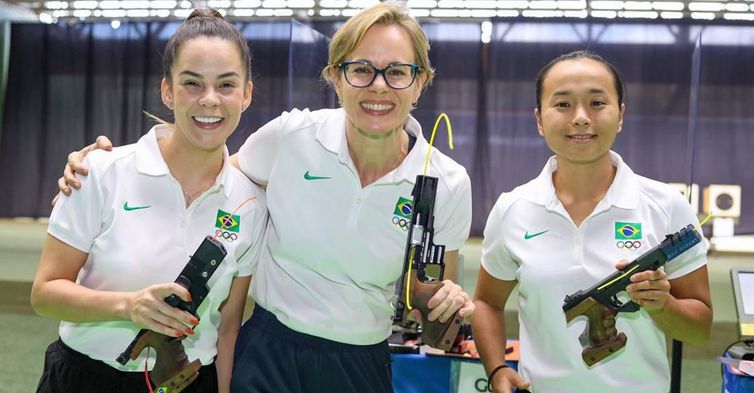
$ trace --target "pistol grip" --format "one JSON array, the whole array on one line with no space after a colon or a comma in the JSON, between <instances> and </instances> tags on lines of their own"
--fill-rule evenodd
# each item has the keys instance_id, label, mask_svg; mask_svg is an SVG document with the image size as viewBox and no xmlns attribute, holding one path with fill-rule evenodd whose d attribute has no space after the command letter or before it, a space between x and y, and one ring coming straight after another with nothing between
<instances>
[{"instance_id":1,"label":"pistol grip","mask_svg":"<svg viewBox=\"0 0 754 393\"><path fill-rule=\"evenodd\" d=\"M171 389L170 392L180 392L198 376L198 370L201 364L197 359L189 365L188 359L180 338L169 337L152 331L145 331L145 333L139 335L129 355L131 360L135 360L146 347L150 347L154 349L156 353L156 358L155 365L149 373L151 380L157 385L162 386L168 384ZM173 390L176 386L180 387L180 390Z\"/></svg>"},{"instance_id":2,"label":"pistol grip","mask_svg":"<svg viewBox=\"0 0 754 393\"><path fill-rule=\"evenodd\" d=\"M616 311L603 305L591 297L589 297L570 310L566 312L566 320L569 322L582 314L588 318L588 330L589 344L582 352L582 358L589 367L606 358L619 350L625 345L627 338L624 333L614 334L609 334L604 322L609 317L613 317L618 314Z\"/></svg>"},{"instance_id":3,"label":"pistol grip","mask_svg":"<svg viewBox=\"0 0 754 393\"><path fill-rule=\"evenodd\" d=\"M626 335L622 332L609 338L604 343L587 346L582 352L582 357L585 363L590 367L613 354L625 346L627 339Z\"/></svg>"},{"instance_id":4,"label":"pistol grip","mask_svg":"<svg viewBox=\"0 0 754 393\"><path fill-rule=\"evenodd\" d=\"M422 342L433 347L447 351L451 349L454 343L461 325L462 319L457 312L449 319L444 324L438 320L430 321L427 318L431 310L428 308L427 304L431 297L441 288L443 284L439 282L429 283L423 283L416 279L412 279L412 306L420 311L422 315Z\"/></svg>"}]
</instances>

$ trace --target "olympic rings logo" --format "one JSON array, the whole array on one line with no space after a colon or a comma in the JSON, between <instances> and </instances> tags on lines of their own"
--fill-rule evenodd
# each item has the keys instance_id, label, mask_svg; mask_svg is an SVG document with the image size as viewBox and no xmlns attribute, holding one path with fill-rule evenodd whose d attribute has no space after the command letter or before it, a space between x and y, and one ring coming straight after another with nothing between
<instances>
[{"instance_id":1,"label":"olympic rings logo","mask_svg":"<svg viewBox=\"0 0 754 393\"><path fill-rule=\"evenodd\" d=\"M226 231L219 232L219 229L218 232L217 236L220 237L220 238L229 242L233 242L233 241L237 240L238 236L237 234L230 232Z\"/></svg>"},{"instance_id":2,"label":"olympic rings logo","mask_svg":"<svg viewBox=\"0 0 754 393\"><path fill-rule=\"evenodd\" d=\"M637 240L636 241L632 241L628 240L629 241L618 241L616 244L617 248L623 250L625 249L630 251L634 251L638 250L641 246L641 242Z\"/></svg>"},{"instance_id":3,"label":"olympic rings logo","mask_svg":"<svg viewBox=\"0 0 754 393\"><path fill-rule=\"evenodd\" d=\"M392 220L393 224L401 228L401 230L406 231L407 231L409 226L410 226L410 221L407 220L403 218L396 216L394 216Z\"/></svg>"}]
</instances>

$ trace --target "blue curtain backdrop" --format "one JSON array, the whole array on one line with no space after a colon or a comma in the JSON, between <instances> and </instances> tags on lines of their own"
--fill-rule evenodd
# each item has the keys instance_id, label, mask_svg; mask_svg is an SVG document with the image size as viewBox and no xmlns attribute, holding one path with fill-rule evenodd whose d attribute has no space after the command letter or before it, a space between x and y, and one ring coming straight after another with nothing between
<instances>
[{"instance_id":1,"label":"blue curtain backdrop","mask_svg":"<svg viewBox=\"0 0 754 393\"><path fill-rule=\"evenodd\" d=\"M697 182L702 188L713 183L740 184L743 188L743 212L736 233L754 233L754 172L748 167L749 155L754 149L754 27L623 22L495 20L490 44L480 43L481 26L476 23L427 22L423 25L432 43L430 58L438 73L434 84L425 91L414 114L423 125L427 138L440 111L449 114L453 124L455 151L449 151L443 125L434 144L466 167L472 177L474 213L472 234L480 235L488 213L499 194L536 176L551 153L537 133L533 116L535 76L540 67L563 52L592 48L618 67L627 81L626 118L615 148L637 173L665 182ZM117 31L104 22L67 25L13 24L11 31L10 63L0 143L0 164L9 176L9 186L0 196L0 216L45 216L67 153L92 141L99 134L109 135L117 145L133 142L151 126L142 110L170 119L159 99L160 57L166 41L179 25L175 22L124 23ZM228 144L232 152L257 128L290 107L334 107L335 97L318 76L327 59L327 40L342 22L250 22L237 24L248 40L253 52L254 100ZM692 66L698 36L702 36L697 65ZM688 131L695 123L697 132L692 140ZM694 76L700 83L692 89Z\"/></svg>"}]
</instances>

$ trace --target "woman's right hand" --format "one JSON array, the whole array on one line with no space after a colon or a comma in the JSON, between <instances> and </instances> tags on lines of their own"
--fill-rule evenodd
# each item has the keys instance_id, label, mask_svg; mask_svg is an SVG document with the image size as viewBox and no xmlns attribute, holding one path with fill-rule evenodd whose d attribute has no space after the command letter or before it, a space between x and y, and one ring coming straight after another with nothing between
<instances>
[{"instance_id":1,"label":"woman's right hand","mask_svg":"<svg viewBox=\"0 0 754 393\"><path fill-rule=\"evenodd\" d=\"M193 328L200 322L194 316L187 312L166 303L164 299L173 293L185 301L190 301L190 294L187 289L175 283L168 283L149 286L137 292L133 292L127 302L127 313L130 320L140 328L148 329L167 336L180 337L194 334Z\"/></svg>"},{"instance_id":2,"label":"woman's right hand","mask_svg":"<svg viewBox=\"0 0 754 393\"><path fill-rule=\"evenodd\" d=\"M512 393L517 391L514 389L525 390L530 386L530 383L525 381L513 368L506 368L501 370L493 376L492 380L488 381L491 392L498 393Z\"/></svg>"},{"instance_id":3,"label":"woman's right hand","mask_svg":"<svg viewBox=\"0 0 754 393\"><path fill-rule=\"evenodd\" d=\"M84 176L88 175L88 169L83 166L84 160L88 153L94 150L99 149L111 151L113 147L111 142L106 136L98 136L95 142L81 150L70 153L62 176L58 181L58 185L59 191L65 195L70 195L72 191L71 188L80 189L80 183L76 178L76 174L80 174ZM52 204L54 205L60 194L53 199Z\"/></svg>"}]
</instances>

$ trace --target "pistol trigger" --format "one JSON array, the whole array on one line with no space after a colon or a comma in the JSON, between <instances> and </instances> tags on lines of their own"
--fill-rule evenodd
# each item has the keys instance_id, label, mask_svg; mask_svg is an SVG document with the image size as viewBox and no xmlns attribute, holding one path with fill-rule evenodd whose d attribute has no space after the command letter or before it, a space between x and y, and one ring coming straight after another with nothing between
<instances>
[{"instance_id":1,"label":"pistol trigger","mask_svg":"<svg viewBox=\"0 0 754 393\"><path fill-rule=\"evenodd\" d=\"M631 301L624 305L625 313L626 312L635 312L639 310L640 309L639 305L632 301Z\"/></svg>"}]
</instances>

